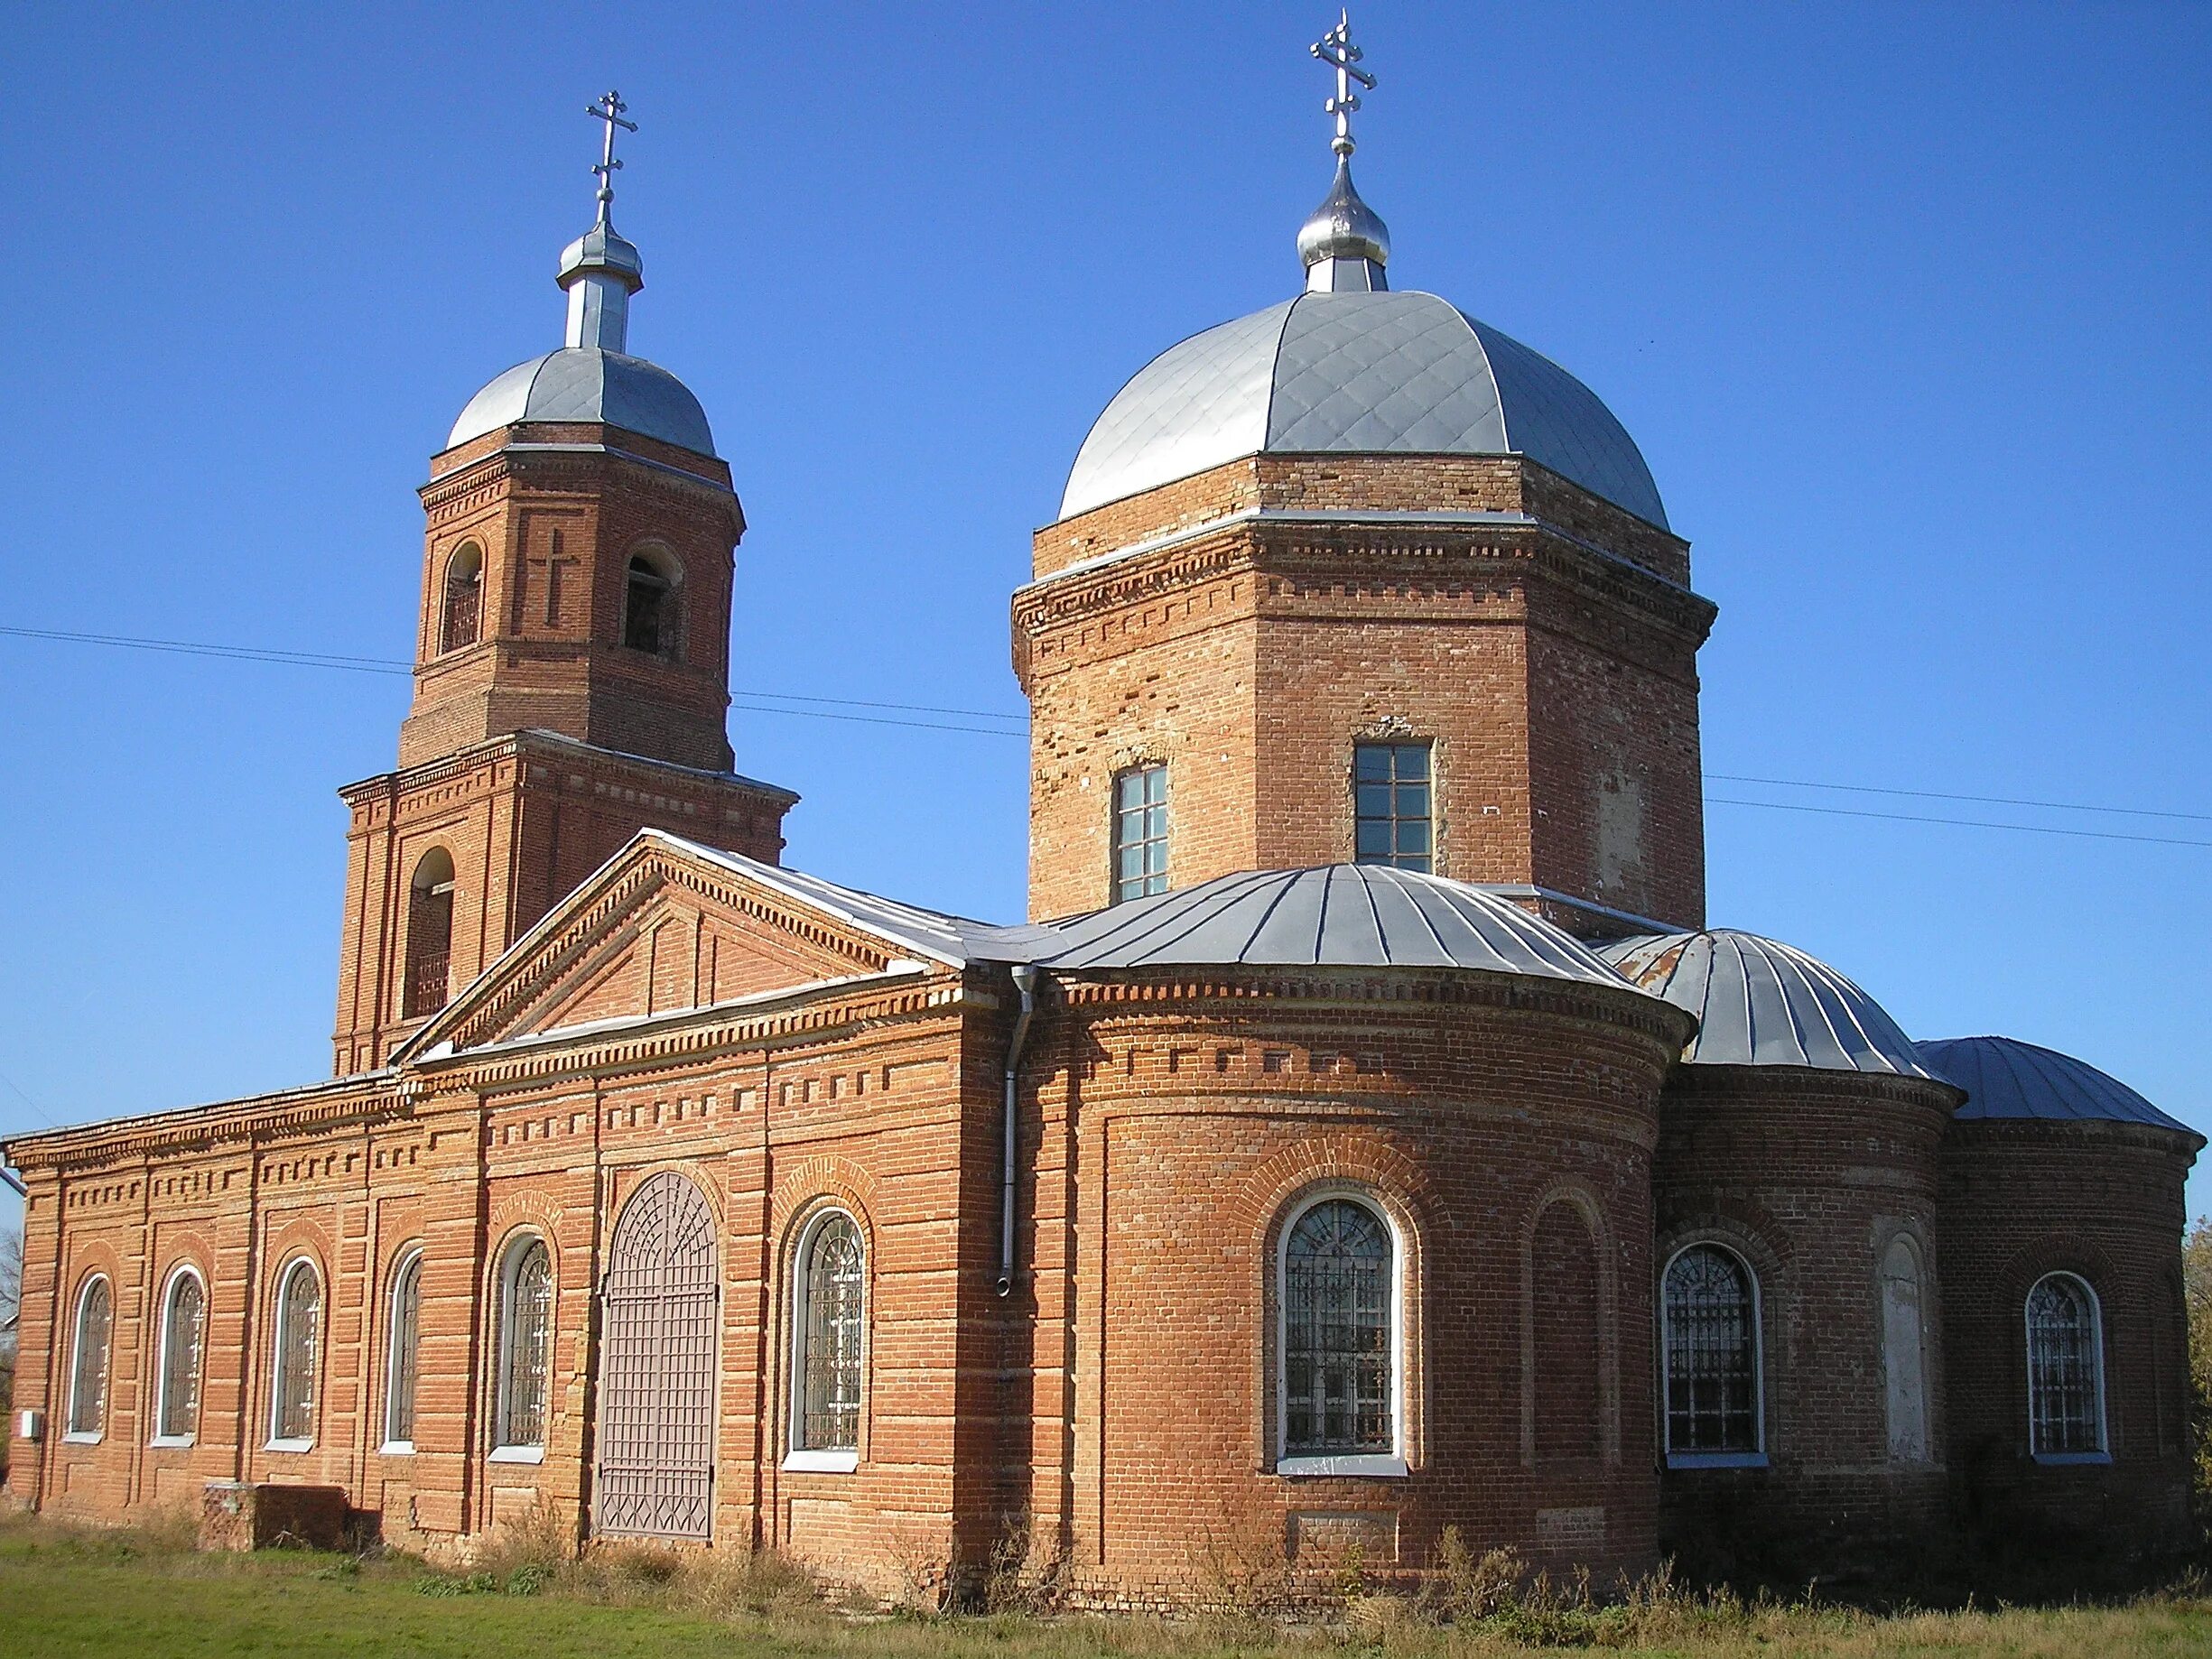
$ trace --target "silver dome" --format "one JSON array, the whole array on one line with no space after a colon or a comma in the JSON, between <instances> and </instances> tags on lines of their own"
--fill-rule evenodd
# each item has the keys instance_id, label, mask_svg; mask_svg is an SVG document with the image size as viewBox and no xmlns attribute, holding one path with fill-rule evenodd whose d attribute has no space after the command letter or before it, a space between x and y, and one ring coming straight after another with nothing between
<instances>
[{"instance_id":1,"label":"silver dome","mask_svg":"<svg viewBox=\"0 0 2212 1659\"><path fill-rule=\"evenodd\" d=\"M2115 1121L2140 1124L2188 1135L2202 1143L2204 1137L2108 1074L2079 1059L2018 1040L1995 1036L1924 1041L1917 1046L1928 1068L1966 1092L1967 1099L1954 1114L1960 1119L2038 1119L2050 1121Z\"/></svg>"},{"instance_id":2,"label":"silver dome","mask_svg":"<svg viewBox=\"0 0 2212 1659\"><path fill-rule=\"evenodd\" d=\"M593 347L571 347L549 353L505 371L478 392L462 411L447 440L449 450L507 425L525 422L606 423L708 457L716 453L706 416L697 398L674 375L644 359Z\"/></svg>"},{"instance_id":3,"label":"silver dome","mask_svg":"<svg viewBox=\"0 0 2212 1659\"><path fill-rule=\"evenodd\" d=\"M1623 426L1589 389L1547 357L1464 315L1438 296L1419 292L1313 292L1198 334L1163 352L1127 384L1095 422L1078 454L1061 503L1062 519L1252 453L1368 452L1524 455L1661 529L1668 523L1649 468Z\"/></svg>"},{"instance_id":4,"label":"silver dome","mask_svg":"<svg viewBox=\"0 0 2212 1659\"><path fill-rule=\"evenodd\" d=\"M1698 1016L1699 1029L1682 1058L1690 1064L1788 1067L1931 1078L1909 1038L1878 1003L1849 978L1805 952L1775 941L1731 929L1638 937L1603 946L1598 952L1627 980Z\"/></svg>"}]
</instances>

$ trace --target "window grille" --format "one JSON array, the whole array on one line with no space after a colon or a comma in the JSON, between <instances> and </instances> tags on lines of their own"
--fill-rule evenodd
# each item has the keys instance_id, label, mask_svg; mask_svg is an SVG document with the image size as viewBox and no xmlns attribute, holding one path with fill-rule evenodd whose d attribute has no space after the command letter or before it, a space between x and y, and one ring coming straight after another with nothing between
<instances>
[{"instance_id":1,"label":"window grille","mask_svg":"<svg viewBox=\"0 0 2212 1659\"><path fill-rule=\"evenodd\" d=\"M95 1276L81 1292L78 1312L68 1432L95 1436L102 1433L109 1370L112 1328L112 1292L106 1276Z\"/></svg>"},{"instance_id":2,"label":"window grille","mask_svg":"<svg viewBox=\"0 0 2212 1659\"><path fill-rule=\"evenodd\" d=\"M172 1279L164 1311L158 1433L165 1439L183 1439L196 1432L205 1333L206 1293L197 1273L180 1272Z\"/></svg>"},{"instance_id":3,"label":"window grille","mask_svg":"<svg viewBox=\"0 0 2212 1659\"><path fill-rule=\"evenodd\" d=\"M455 552L448 563L444 589L440 644L441 652L452 652L475 644L479 636L482 589L482 559L480 551L471 542Z\"/></svg>"},{"instance_id":4,"label":"window grille","mask_svg":"<svg viewBox=\"0 0 2212 1659\"><path fill-rule=\"evenodd\" d=\"M1664 1321L1667 1449L1671 1453L1754 1453L1761 1450L1759 1355L1755 1292L1748 1269L1729 1252L1708 1245L1684 1250L1668 1268L1664 1291Z\"/></svg>"},{"instance_id":5,"label":"window grille","mask_svg":"<svg viewBox=\"0 0 2212 1659\"><path fill-rule=\"evenodd\" d=\"M2037 1283L2027 1298L2029 1403L2033 1451L2038 1457L2095 1454L2105 1450L2102 1403L2101 1346L2098 1315L2094 1297L2084 1281L2069 1274L2051 1274Z\"/></svg>"},{"instance_id":6,"label":"window grille","mask_svg":"<svg viewBox=\"0 0 2212 1659\"><path fill-rule=\"evenodd\" d=\"M1113 846L1114 899L1117 903L1167 891L1167 770L1162 764L1120 773L1115 782Z\"/></svg>"},{"instance_id":7,"label":"window grille","mask_svg":"<svg viewBox=\"0 0 2212 1659\"><path fill-rule=\"evenodd\" d=\"M1431 746L1427 743L1357 743L1354 755L1355 824L1355 859L1361 863L1382 864L1426 873L1433 867Z\"/></svg>"},{"instance_id":8,"label":"window grille","mask_svg":"<svg viewBox=\"0 0 2212 1659\"><path fill-rule=\"evenodd\" d=\"M394 1278L389 1313L385 1438L387 1442L412 1444L416 1390L422 1256L418 1250L404 1259Z\"/></svg>"},{"instance_id":9,"label":"window grille","mask_svg":"<svg viewBox=\"0 0 2212 1659\"><path fill-rule=\"evenodd\" d=\"M421 858L411 884L406 946L406 965L403 993L403 1017L423 1017L444 1008L450 997L451 949L455 878L451 857L441 848L432 848Z\"/></svg>"},{"instance_id":10,"label":"window grille","mask_svg":"<svg viewBox=\"0 0 2212 1659\"><path fill-rule=\"evenodd\" d=\"M549 1249L543 1239L532 1238L514 1247L505 1279L500 1349L502 1360L497 1420L500 1447L539 1447L544 1443L550 1359L553 1284Z\"/></svg>"},{"instance_id":11,"label":"window grille","mask_svg":"<svg viewBox=\"0 0 2212 1659\"><path fill-rule=\"evenodd\" d=\"M808 1240L802 1272L802 1310L800 1326L801 1419L799 1450L857 1450L863 1367L864 1309L864 1263L860 1236L851 1218L836 1213L818 1225Z\"/></svg>"},{"instance_id":12,"label":"window grille","mask_svg":"<svg viewBox=\"0 0 2212 1659\"><path fill-rule=\"evenodd\" d=\"M273 1438L283 1441L307 1441L313 1438L316 1382L320 1353L321 1308L320 1282L312 1267L304 1261L294 1264L283 1281L279 1299Z\"/></svg>"},{"instance_id":13,"label":"window grille","mask_svg":"<svg viewBox=\"0 0 2212 1659\"><path fill-rule=\"evenodd\" d=\"M1286 1246L1284 1284L1285 1450L1290 1455L1390 1452L1396 1444L1392 1394L1392 1241L1386 1225L1371 1209L1348 1200L1329 1200L1315 1205L1297 1219Z\"/></svg>"},{"instance_id":14,"label":"window grille","mask_svg":"<svg viewBox=\"0 0 2212 1659\"><path fill-rule=\"evenodd\" d=\"M673 583L645 554L633 557L628 564L623 644L632 649L664 656L674 655L675 609Z\"/></svg>"}]
</instances>

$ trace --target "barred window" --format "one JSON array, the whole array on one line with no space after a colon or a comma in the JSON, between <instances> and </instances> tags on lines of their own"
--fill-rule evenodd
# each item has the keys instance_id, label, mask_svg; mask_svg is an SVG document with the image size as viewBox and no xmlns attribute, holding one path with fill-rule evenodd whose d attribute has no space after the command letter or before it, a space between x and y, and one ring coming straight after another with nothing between
<instances>
[{"instance_id":1,"label":"barred window","mask_svg":"<svg viewBox=\"0 0 2212 1659\"><path fill-rule=\"evenodd\" d=\"M1283 1442L1287 1456L1390 1453L1398 1444L1393 1391L1394 1240L1386 1221L1365 1204L1341 1197L1317 1202L1297 1218L1285 1242L1282 1268Z\"/></svg>"},{"instance_id":2,"label":"barred window","mask_svg":"<svg viewBox=\"0 0 2212 1659\"><path fill-rule=\"evenodd\" d=\"M393 1276L388 1310L386 1380L385 1441L389 1446L413 1446L417 1371L417 1351L423 1256L419 1248L404 1255Z\"/></svg>"},{"instance_id":3,"label":"barred window","mask_svg":"<svg viewBox=\"0 0 2212 1659\"><path fill-rule=\"evenodd\" d=\"M113 1318L112 1289L105 1274L95 1274L86 1282L79 1294L75 1329L68 1426L69 1434L97 1438L103 1433L108 1382Z\"/></svg>"},{"instance_id":4,"label":"barred window","mask_svg":"<svg viewBox=\"0 0 2212 1659\"><path fill-rule=\"evenodd\" d=\"M1113 830L1113 893L1115 903L1165 893L1167 889L1167 768L1164 764L1131 769L1118 775L1115 781Z\"/></svg>"},{"instance_id":5,"label":"barred window","mask_svg":"<svg viewBox=\"0 0 2212 1659\"><path fill-rule=\"evenodd\" d=\"M205 1341L207 1296L200 1274L188 1266L173 1271L163 1301L161 1330L161 1367L158 1376L157 1436L167 1441L187 1441L196 1434Z\"/></svg>"},{"instance_id":6,"label":"barred window","mask_svg":"<svg viewBox=\"0 0 2212 1659\"><path fill-rule=\"evenodd\" d=\"M857 1450L863 1376L865 1265L861 1237L852 1217L832 1210L818 1220L804 1237L799 1257L795 1376L798 1385L795 1449L803 1450Z\"/></svg>"},{"instance_id":7,"label":"barred window","mask_svg":"<svg viewBox=\"0 0 2212 1659\"><path fill-rule=\"evenodd\" d=\"M677 580L673 559L656 550L634 555L627 565L623 644L632 649L668 658L676 656Z\"/></svg>"},{"instance_id":8,"label":"barred window","mask_svg":"<svg viewBox=\"0 0 2212 1659\"><path fill-rule=\"evenodd\" d=\"M414 1018L435 1014L445 1006L450 997L451 957L455 870L451 856L442 848L432 848L418 860L410 886L406 943L406 965L403 993L403 1017Z\"/></svg>"},{"instance_id":9,"label":"barred window","mask_svg":"<svg viewBox=\"0 0 2212 1659\"><path fill-rule=\"evenodd\" d=\"M541 1448L544 1444L552 1341L553 1278L549 1248L543 1238L526 1236L509 1247L500 1278L498 1300L498 1374L495 1419L498 1448Z\"/></svg>"},{"instance_id":10,"label":"barred window","mask_svg":"<svg viewBox=\"0 0 2212 1659\"><path fill-rule=\"evenodd\" d=\"M2072 1274L2054 1273L2036 1282L2026 1302L2029 1411L2033 1454L2040 1457L2096 1456L2105 1451L2100 1317L2096 1296L2086 1282Z\"/></svg>"},{"instance_id":11,"label":"barred window","mask_svg":"<svg viewBox=\"0 0 2212 1659\"><path fill-rule=\"evenodd\" d=\"M312 1264L303 1259L293 1262L279 1283L272 1411L272 1440L302 1445L313 1441L322 1319L321 1286Z\"/></svg>"},{"instance_id":12,"label":"barred window","mask_svg":"<svg viewBox=\"0 0 2212 1659\"><path fill-rule=\"evenodd\" d=\"M446 566L439 651L451 652L476 644L479 635L483 579L483 560L480 549L474 542L466 543L452 554Z\"/></svg>"},{"instance_id":13,"label":"barred window","mask_svg":"<svg viewBox=\"0 0 2212 1659\"><path fill-rule=\"evenodd\" d=\"M1356 744L1354 753L1355 861L1388 865L1426 873L1432 868L1433 843L1431 746L1427 742Z\"/></svg>"},{"instance_id":14,"label":"barred window","mask_svg":"<svg viewBox=\"0 0 2212 1659\"><path fill-rule=\"evenodd\" d=\"M1664 1374L1667 1450L1670 1457L1693 1461L1701 1457L1747 1457L1761 1452L1761 1361L1755 1281L1748 1266L1731 1252L1709 1244L1682 1250L1666 1269L1663 1298Z\"/></svg>"}]
</instances>

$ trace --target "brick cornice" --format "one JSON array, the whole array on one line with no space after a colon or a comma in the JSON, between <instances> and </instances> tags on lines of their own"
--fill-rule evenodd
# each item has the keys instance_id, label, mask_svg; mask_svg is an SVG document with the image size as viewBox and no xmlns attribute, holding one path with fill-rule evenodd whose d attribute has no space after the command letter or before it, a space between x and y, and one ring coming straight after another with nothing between
<instances>
[{"instance_id":1,"label":"brick cornice","mask_svg":"<svg viewBox=\"0 0 2212 1659\"><path fill-rule=\"evenodd\" d=\"M565 737L525 728L495 737L447 755L343 785L337 792L349 806L379 797L391 798L436 786L517 759L539 760L548 765L624 770L651 777L660 787L693 792L739 793L787 806L800 799L796 792L734 773L720 773L604 748Z\"/></svg>"},{"instance_id":2,"label":"brick cornice","mask_svg":"<svg viewBox=\"0 0 2212 1659\"><path fill-rule=\"evenodd\" d=\"M123 1162L323 1135L336 1129L363 1127L411 1116L412 1108L398 1077L387 1073L367 1079L349 1079L274 1094L12 1138L4 1148L6 1160L23 1169L82 1170Z\"/></svg>"}]
</instances>

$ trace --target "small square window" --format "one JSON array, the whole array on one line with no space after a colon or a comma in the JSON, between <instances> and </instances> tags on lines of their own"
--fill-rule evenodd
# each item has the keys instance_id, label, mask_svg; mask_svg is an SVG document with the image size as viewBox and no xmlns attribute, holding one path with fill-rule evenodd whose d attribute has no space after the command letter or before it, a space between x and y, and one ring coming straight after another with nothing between
<instances>
[{"instance_id":1,"label":"small square window","mask_svg":"<svg viewBox=\"0 0 2212 1659\"><path fill-rule=\"evenodd\" d=\"M1115 780L1113 811L1113 896L1116 903L1167 892L1167 773L1165 765L1141 767L1120 774Z\"/></svg>"},{"instance_id":2,"label":"small square window","mask_svg":"<svg viewBox=\"0 0 2212 1659\"><path fill-rule=\"evenodd\" d=\"M1427 743L1357 743L1354 752L1355 860L1426 872L1433 867L1433 809L1430 745Z\"/></svg>"}]
</instances>

